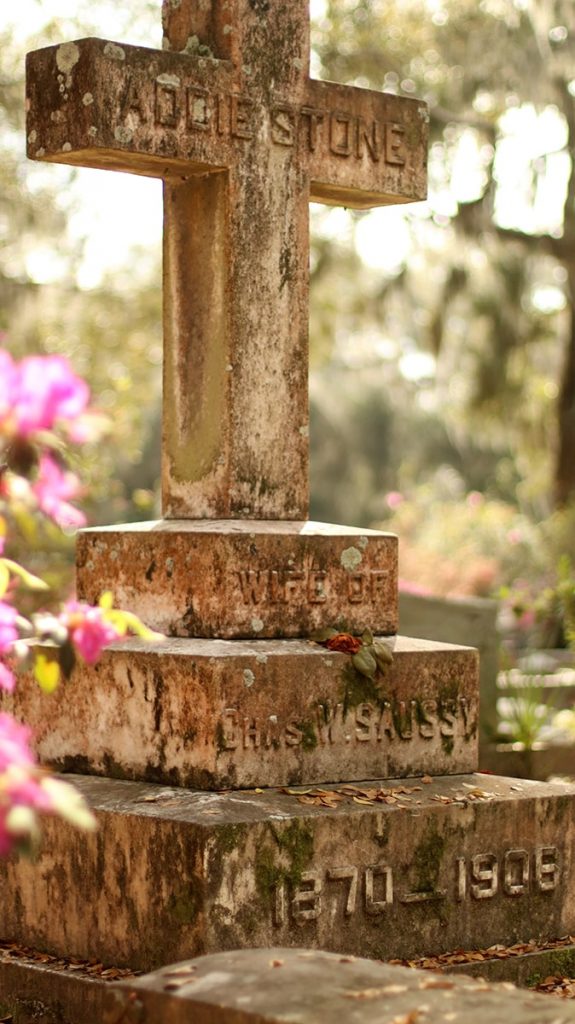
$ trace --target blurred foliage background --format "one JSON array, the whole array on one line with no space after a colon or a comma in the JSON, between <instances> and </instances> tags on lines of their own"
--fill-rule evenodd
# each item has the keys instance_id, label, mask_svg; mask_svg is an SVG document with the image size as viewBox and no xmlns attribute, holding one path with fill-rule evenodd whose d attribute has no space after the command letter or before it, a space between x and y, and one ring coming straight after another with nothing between
<instances>
[{"instance_id":1,"label":"blurred foliage background","mask_svg":"<svg viewBox=\"0 0 575 1024\"><path fill-rule=\"evenodd\" d=\"M313 518L389 528L400 533L403 577L422 589L447 594L529 594L529 601L554 584L559 560L575 556L572 506L575 476L575 11L574 0L312 0L315 76L426 99L431 116L429 203L366 214L317 207L312 210L311 425ZM77 0L71 17L52 18L53 0L31 0L39 30L28 34L22 18L0 31L0 326L14 355L40 351L65 353L90 383L98 406L112 416L113 431L86 459L87 511L94 524L158 515L161 345L161 252L134 248L125 264L87 286L78 273L97 214L78 219L77 170L27 163L24 153L23 53L29 48L89 34L160 45L160 0L141 0L122 9L112 0ZM53 538L48 553L51 559L59 543Z\"/></svg>"}]
</instances>

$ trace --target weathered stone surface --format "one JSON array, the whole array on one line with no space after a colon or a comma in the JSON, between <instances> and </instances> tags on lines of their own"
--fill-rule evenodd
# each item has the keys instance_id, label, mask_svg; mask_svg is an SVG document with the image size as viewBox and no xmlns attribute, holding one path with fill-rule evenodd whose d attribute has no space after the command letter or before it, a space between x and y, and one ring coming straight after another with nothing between
<instances>
[{"instance_id":1,"label":"weathered stone surface","mask_svg":"<svg viewBox=\"0 0 575 1024\"><path fill-rule=\"evenodd\" d=\"M379 957L407 957L572 933L575 929L575 788L558 784L524 783L478 775L440 778L392 804L362 805L349 798L334 809L300 803L297 798L274 791L211 794L91 778L76 780L97 811L101 826L97 834L85 836L56 821L47 822L44 851L35 864L15 858L0 865L0 889L11 896L0 900L0 934L12 940L56 952L148 969L202 952L257 946L306 946Z\"/></svg>"},{"instance_id":2,"label":"weathered stone surface","mask_svg":"<svg viewBox=\"0 0 575 1024\"><path fill-rule=\"evenodd\" d=\"M295 48L281 66L288 71L288 80L279 83L272 100L269 83L244 73L240 92L231 63L206 56L175 53L87 38L28 53L28 156L33 159L138 173L155 177L206 175L253 157L261 137L272 146L271 153L284 163L295 156L311 180L310 201L361 208L426 199L427 105L420 100L314 80L300 86L289 73L305 60ZM278 65L268 70L276 77Z\"/></svg>"},{"instance_id":3,"label":"weathered stone surface","mask_svg":"<svg viewBox=\"0 0 575 1024\"><path fill-rule=\"evenodd\" d=\"M492 984L467 978L444 979L441 975L375 963L365 959L345 958L331 953L276 948L221 953L167 967L109 991L104 1024L119 1024L127 1019L147 1024L170 1020L170 1024L227 1024L231 1019L237 1024L273 1022L284 1024L330 1024L339 1019L355 1024L486 1024L565 1024L575 1020L575 1006L518 990L507 984Z\"/></svg>"},{"instance_id":4,"label":"weathered stone surface","mask_svg":"<svg viewBox=\"0 0 575 1024\"><path fill-rule=\"evenodd\" d=\"M268 4L239 0L233 4L169 5L165 10L166 42L176 49L185 35L184 53L169 53L85 38L28 55L28 152L32 158L158 175L165 180L164 283L164 513L169 517L214 517L302 519L307 515L308 408L307 387L309 200L362 208L425 198L427 110L421 102L309 79L309 17L307 0Z\"/></svg>"},{"instance_id":5,"label":"weathered stone surface","mask_svg":"<svg viewBox=\"0 0 575 1024\"><path fill-rule=\"evenodd\" d=\"M250 521L170 520L88 530L79 535L77 547L77 584L79 596L94 602L104 590L112 590L118 605L136 613L150 626L169 635L224 638L309 637L317 628L334 625L359 633L367 627L380 634L397 633L397 538L390 534L315 523Z\"/></svg>"},{"instance_id":6,"label":"weathered stone surface","mask_svg":"<svg viewBox=\"0 0 575 1024\"><path fill-rule=\"evenodd\" d=\"M398 637L387 640L394 653L393 663L374 683L354 671L348 655L334 654L312 642L175 640L157 646L134 639L107 650L96 666L78 665L70 680L47 700L32 679L24 680L13 695L0 698L1 705L32 726L40 759L58 770L71 770L209 789L302 784L426 774L454 774L477 769L477 654L470 649Z\"/></svg>"}]
</instances>

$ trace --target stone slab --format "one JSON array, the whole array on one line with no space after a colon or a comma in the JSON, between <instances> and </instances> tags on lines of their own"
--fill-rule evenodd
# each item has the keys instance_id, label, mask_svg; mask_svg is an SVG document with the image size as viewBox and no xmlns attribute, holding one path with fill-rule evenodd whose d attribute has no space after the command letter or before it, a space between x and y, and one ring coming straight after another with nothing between
<instances>
[{"instance_id":1,"label":"stone slab","mask_svg":"<svg viewBox=\"0 0 575 1024\"><path fill-rule=\"evenodd\" d=\"M569 778L575 777L575 746L571 744L551 744L535 743L533 748L525 749L524 744L483 744L480 748L480 769L497 774L502 773L508 776L541 780L559 776Z\"/></svg>"},{"instance_id":2,"label":"stone slab","mask_svg":"<svg viewBox=\"0 0 575 1024\"><path fill-rule=\"evenodd\" d=\"M397 633L397 536L380 532L306 522L260 521L163 520L82 531L77 540L77 589L80 597L94 602L104 590L112 590L118 606L135 612L151 627L171 636L219 638L309 637L318 627L333 626L357 633L368 627L376 634Z\"/></svg>"},{"instance_id":3,"label":"stone slab","mask_svg":"<svg viewBox=\"0 0 575 1024\"><path fill-rule=\"evenodd\" d=\"M450 965L445 968L439 968L443 974L462 974L485 978L491 981L511 981L521 987L533 988L546 978L552 976L575 978L575 945L571 945L518 955Z\"/></svg>"},{"instance_id":4,"label":"stone slab","mask_svg":"<svg viewBox=\"0 0 575 1024\"><path fill-rule=\"evenodd\" d=\"M401 632L431 640L440 640L455 644L472 645L478 649L480 657L480 678L481 710L480 737L482 741L488 740L497 733L498 724L497 707L497 679L499 667L499 635L497 629L498 602L494 600L467 597L445 598L415 594L399 590L399 620Z\"/></svg>"},{"instance_id":5,"label":"stone slab","mask_svg":"<svg viewBox=\"0 0 575 1024\"><path fill-rule=\"evenodd\" d=\"M0 705L32 726L40 759L56 769L209 789L317 783L428 774L451 774L476 770L478 722L477 653L471 649L394 636L386 641L393 652L393 663L372 682L354 671L349 655L333 653L313 642L292 640L225 641L176 639L157 645L133 639L107 649L96 666L77 665L70 680L47 700L31 677L22 681L13 695L0 695Z\"/></svg>"},{"instance_id":6,"label":"stone slab","mask_svg":"<svg viewBox=\"0 0 575 1024\"><path fill-rule=\"evenodd\" d=\"M575 787L558 784L523 783L481 775L439 778L408 795L396 794L396 802L367 805L349 797L332 809L273 790L207 794L129 782L77 777L75 781L95 808L101 827L94 835L79 834L59 821L47 821L44 850L34 864L16 857L0 866L0 934L8 940L54 952L147 970L203 952L258 946L303 946L385 959L417 956L574 933L575 929ZM387 789L407 788L403 783L386 783Z\"/></svg>"},{"instance_id":7,"label":"stone slab","mask_svg":"<svg viewBox=\"0 0 575 1024\"><path fill-rule=\"evenodd\" d=\"M55 967L51 957L41 951L29 951L30 955L19 954L18 960L0 953L0 1016L14 1016L15 1024L80 1024L92 1024L103 1021L105 1010L116 1009L117 1001L109 994L118 982L113 978L118 972L104 970L95 978L88 963L58 961ZM550 975L569 977L575 976L575 946L550 949L503 959L465 963L437 969L442 973L481 977L491 981L505 981L529 988ZM281 958L299 956L298 952L283 950ZM417 971L419 983L430 974L426 967L426 974ZM133 991L133 985L126 985L127 991ZM177 975L169 979L177 980Z\"/></svg>"},{"instance_id":8,"label":"stone slab","mask_svg":"<svg viewBox=\"0 0 575 1024\"><path fill-rule=\"evenodd\" d=\"M74 971L66 972L47 967L30 961L14 961L5 959L0 954L0 1020L16 1024L98 1024L102 1021L105 1007L105 994L110 985L103 980L90 977L83 973L81 977Z\"/></svg>"},{"instance_id":9,"label":"stone slab","mask_svg":"<svg viewBox=\"0 0 575 1024\"><path fill-rule=\"evenodd\" d=\"M337 1019L354 1024L486 1024L564 1024L575 1019L575 1004L559 1003L549 998L519 990L508 984L495 984L468 978L446 978L438 975L320 952L276 948L226 952L164 968L108 992L105 1024L168 1021L172 1024L224 1024L249 1024L252 1020L261 1024L330 1024Z\"/></svg>"}]
</instances>

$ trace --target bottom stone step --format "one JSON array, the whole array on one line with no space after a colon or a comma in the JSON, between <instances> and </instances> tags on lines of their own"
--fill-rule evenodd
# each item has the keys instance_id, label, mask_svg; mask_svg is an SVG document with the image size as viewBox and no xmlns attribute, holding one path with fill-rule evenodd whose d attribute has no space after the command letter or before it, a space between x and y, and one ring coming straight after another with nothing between
<instances>
[{"instance_id":1,"label":"bottom stone step","mask_svg":"<svg viewBox=\"0 0 575 1024\"><path fill-rule=\"evenodd\" d=\"M109 992L105 1024L133 1021L143 1024L169 1020L171 1024L189 1024L193 1021L226 1024L230 1021L263 1024L292 1021L301 1024L329 1024L338 1019L360 1024L486 1024L567 1024L575 1021L575 1004L521 991L508 984L494 984L478 979L441 976L322 952L276 948L223 953L166 968Z\"/></svg>"},{"instance_id":2,"label":"bottom stone step","mask_svg":"<svg viewBox=\"0 0 575 1024\"><path fill-rule=\"evenodd\" d=\"M572 854L575 834L575 787L556 783L528 783L476 774L425 780L376 781L298 793L275 790L205 793L89 777L74 778L96 811L101 826L96 834L81 834L55 820L47 822L44 850L35 864L17 857L0 865L0 938L62 954L147 970L203 952L258 946L306 946L387 959L431 955L459 948L477 948L575 932L575 867Z\"/></svg>"}]
</instances>

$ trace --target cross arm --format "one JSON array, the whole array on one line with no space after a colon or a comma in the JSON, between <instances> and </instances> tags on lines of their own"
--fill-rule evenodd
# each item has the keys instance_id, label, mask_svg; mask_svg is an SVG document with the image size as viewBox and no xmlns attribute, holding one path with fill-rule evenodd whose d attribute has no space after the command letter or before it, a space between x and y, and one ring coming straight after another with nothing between
<instances>
[{"instance_id":1,"label":"cross arm","mask_svg":"<svg viewBox=\"0 0 575 1024\"><path fill-rule=\"evenodd\" d=\"M249 81L239 80L230 61L124 45L91 38L38 50L27 56L28 155L34 159L119 170L159 177L190 176L229 167L263 142L280 151L291 148L311 182L311 199L324 203L361 208L425 199L426 193L427 109L422 101L308 79L297 103L292 94L252 92Z\"/></svg>"},{"instance_id":2,"label":"cross arm","mask_svg":"<svg viewBox=\"0 0 575 1024\"><path fill-rule=\"evenodd\" d=\"M233 99L232 70L229 62L125 45L96 38L87 38L31 52L27 56L27 149L29 158L61 163L132 172L154 177L165 177L185 170L186 176L228 166L234 142L245 133L247 110L240 97Z\"/></svg>"},{"instance_id":3,"label":"cross arm","mask_svg":"<svg viewBox=\"0 0 575 1024\"><path fill-rule=\"evenodd\" d=\"M317 202L362 209L376 206L425 200L427 192L427 156L429 115L426 104L419 100L312 79L308 82L306 102L293 116L299 121L300 142L310 153L311 199Z\"/></svg>"}]
</instances>

